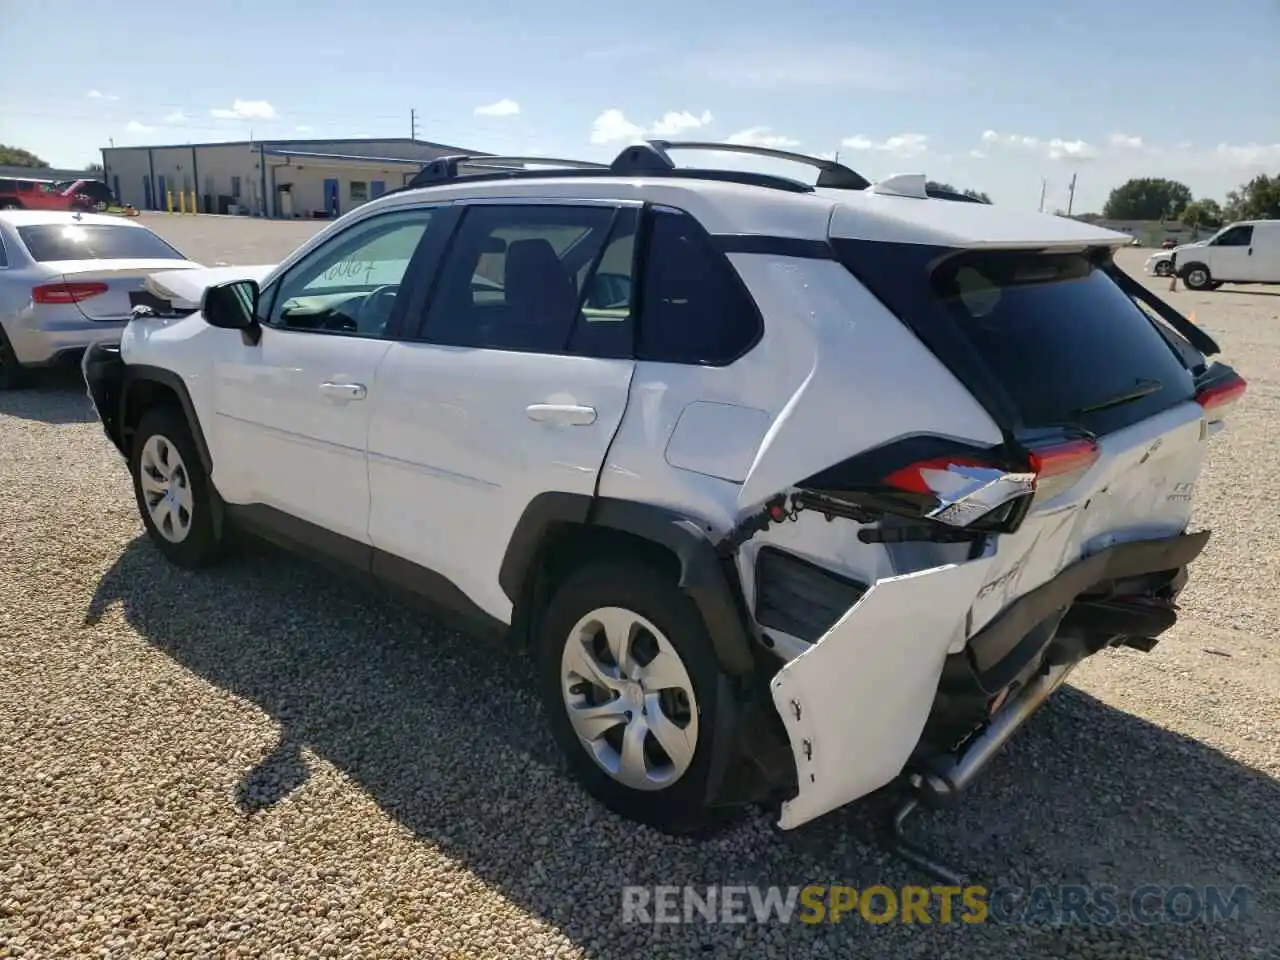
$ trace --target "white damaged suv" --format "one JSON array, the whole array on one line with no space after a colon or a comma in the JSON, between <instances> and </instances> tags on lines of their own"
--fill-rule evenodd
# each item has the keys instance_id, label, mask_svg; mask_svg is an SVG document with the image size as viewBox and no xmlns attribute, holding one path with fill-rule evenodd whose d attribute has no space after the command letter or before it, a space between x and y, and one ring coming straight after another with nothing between
<instances>
[{"instance_id":1,"label":"white damaged suv","mask_svg":"<svg viewBox=\"0 0 1280 960\"><path fill-rule=\"evenodd\" d=\"M581 784L615 811L670 831L694 831L742 803L780 803L780 826L791 829L898 780L935 802L958 792L1081 659L1118 644L1148 650L1175 619L1175 601L1209 533L1187 531L1206 446L1245 387L1209 337L1112 263L1128 237L1080 222L934 196L915 174L873 184L835 162L738 146L653 142L628 147L612 164L513 170L520 158L480 158L494 169L459 174L460 157L432 162L412 184L344 215L278 265L235 280L194 270L154 277L118 347L95 347L83 361L87 385L108 437L128 460L142 519L157 549L185 568L211 563L241 530L356 569L374 583L425 597L468 630L502 637L537 657L547 721ZM817 167L818 184L738 170L676 168L668 152L687 146L759 153Z\"/></svg>"}]
</instances>

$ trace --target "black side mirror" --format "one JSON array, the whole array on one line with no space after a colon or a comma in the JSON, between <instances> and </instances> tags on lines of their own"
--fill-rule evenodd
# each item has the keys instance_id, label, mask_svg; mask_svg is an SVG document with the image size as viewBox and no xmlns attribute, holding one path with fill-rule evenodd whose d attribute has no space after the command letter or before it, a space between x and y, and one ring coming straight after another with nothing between
<instances>
[{"instance_id":1,"label":"black side mirror","mask_svg":"<svg viewBox=\"0 0 1280 960\"><path fill-rule=\"evenodd\" d=\"M260 290L257 282L251 279L225 282L208 287L202 296L201 311L206 322L217 328L241 330L245 332L247 342L256 343L259 337L260 329L257 318Z\"/></svg>"}]
</instances>

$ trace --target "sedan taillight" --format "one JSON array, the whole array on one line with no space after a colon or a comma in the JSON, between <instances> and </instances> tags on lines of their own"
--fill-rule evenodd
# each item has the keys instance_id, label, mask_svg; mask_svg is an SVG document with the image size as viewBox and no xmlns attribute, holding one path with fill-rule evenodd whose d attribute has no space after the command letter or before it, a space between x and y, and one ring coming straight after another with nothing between
<instances>
[{"instance_id":1,"label":"sedan taillight","mask_svg":"<svg viewBox=\"0 0 1280 960\"><path fill-rule=\"evenodd\" d=\"M109 288L107 284L102 282L57 282L37 286L32 289L32 299L34 303L48 305L60 305L73 304L107 292Z\"/></svg>"}]
</instances>

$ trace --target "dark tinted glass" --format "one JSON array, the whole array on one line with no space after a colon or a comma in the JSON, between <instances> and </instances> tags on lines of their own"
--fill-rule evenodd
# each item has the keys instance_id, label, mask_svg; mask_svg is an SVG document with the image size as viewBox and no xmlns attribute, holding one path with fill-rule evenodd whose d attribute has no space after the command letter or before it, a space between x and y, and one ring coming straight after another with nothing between
<instances>
[{"instance_id":1,"label":"dark tinted glass","mask_svg":"<svg viewBox=\"0 0 1280 960\"><path fill-rule=\"evenodd\" d=\"M1222 246L1248 247L1252 241L1253 227L1249 225L1235 227L1225 232L1215 241L1214 245Z\"/></svg>"},{"instance_id":2,"label":"dark tinted glass","mask_svg":"<svg viewBox=\"0 0 1280 960\"><path fill-rule=\"evenodd\" d=\"M725 365L740 357L757 341L761 331L761 319L755 305L727 260L713 245L702 227L690 216L673 212L657 211L649 240L638 339L638 359L691 364Z\"/></svg>"},{"instance_id":3,"label":"dark tinted glass","mask_svg":"<svg viewBox=\"0 0 1280 960\"><path fill-rule=\"evenodd\" d=\"M1044 426L1075 421L1101 434L1190 398L1193 392L1191 375L1165 338L1131 299L1084 255L1049 255L1001 251L966 254L948 259L933 275L933 288L951 318L1015 402L1027 426ZM1141 393L1147 395L1113 406L1109 402Z\"/></svg>"},{"instance_id":4,"label":"dark tinted glass","mask_svg":"<svg viewBox=\"0 0 1280 960\"><path fill-rule=\"evenodd\" d=\"M596 206L486 205L469 208L446 256L426 319L425 336L431 343L519 351L565 353L574 327L583 287L614 222L614 209Z\"/></svg>"},{"instance_id":5,"label":"dark tinted glass","mask_svg":"<svg viewBox=\"0 0 1280 960\"><path fill-rule=\"evenodd\" d=\"M86 260L91 259L185 259L182 254L145 228L104 224L44 224L17 227L17 232L33 259L40 261Z\"/></svg>"}]
</instances>

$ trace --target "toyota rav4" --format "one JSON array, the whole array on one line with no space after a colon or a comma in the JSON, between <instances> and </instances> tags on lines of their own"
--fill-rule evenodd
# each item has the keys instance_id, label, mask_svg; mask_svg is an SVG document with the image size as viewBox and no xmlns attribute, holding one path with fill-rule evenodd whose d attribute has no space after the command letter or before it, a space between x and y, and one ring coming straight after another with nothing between
<instances>
[{"instance_id":1,"label":"toyota rav4","mask_svg":"<svg viewBox=\"0 0 1280 960\"><path fill-rule=\"evenodd\" d=\"M1119 644L1148 651L1175 621L1177 597L1209 533L1187 531L1206 445L1245 386L1208 335L1115 266L1113 254L1129 237L1076 221L931 195L923 176L901 175L873 184L838 162L753 148L655 141L627 147L611 165L481 158L494 169L459 173L460 157L433 161L408 185L338 219L278 265L239 274L180 271L153 277L118 347L96 347L83 362L88 388L109 439L127 459L143 524L158 550L184 568L214 562L238 530L353 567L377 584L424 596L467 629L501 637L536 657L547 722L585 789L619 813L674 832L698 830L735 805L780 802L779 825L791 829L896 781L934 802L957 794L1081 659ZM817 183L728 169L677 168L668 154L680 147L748 152L815 166Z\"/></svg>"}]
</instances>

